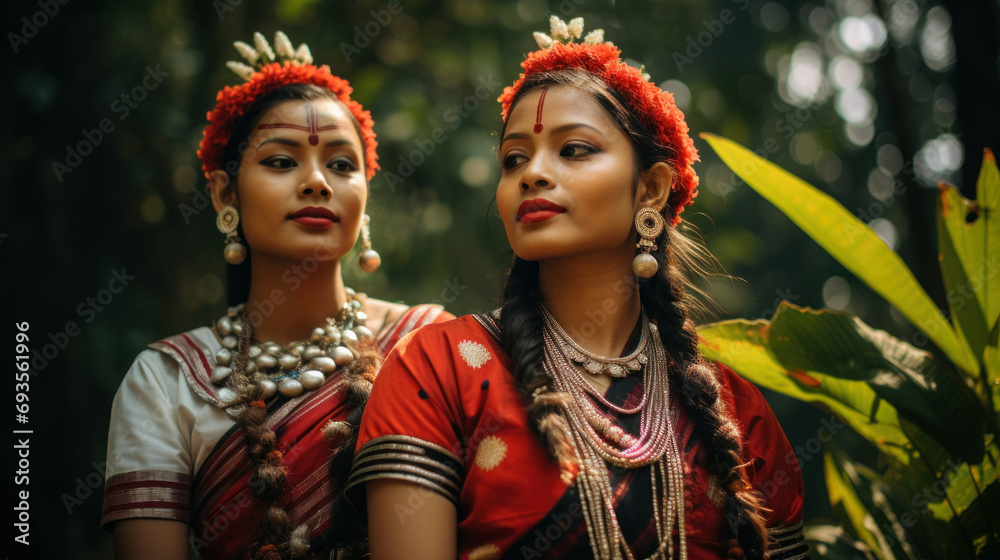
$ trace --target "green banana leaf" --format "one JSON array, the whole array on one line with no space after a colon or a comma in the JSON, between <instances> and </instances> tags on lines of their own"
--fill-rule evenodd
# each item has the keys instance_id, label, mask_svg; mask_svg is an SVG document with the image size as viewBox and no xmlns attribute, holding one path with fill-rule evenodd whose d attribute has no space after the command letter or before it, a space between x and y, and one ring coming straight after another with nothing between
<instances>
[{"instance_id":1,"label":"green banana leaf","mask_svg":"<svg viewBox=\"0 0 1000 560\"><path fill-rule=\"evenodd\" d=\"M847 529L863 541L879 558L914 559L919 557L913 548L909 530L892 509L886 497L887 488L879 479L878 475L863 466L852 461L833 446L829 446L824 455L825 478L832 506L840 518L848 523Z\"/></svg>"},{"instance_id":2,"label":"green banana leaf","mask_svg":"<svg viewBox=\"0 0 1000 560\"><path fill-rule=\"evenodd\" d=\"M890 467L883 473L883 481L893 490L892 494L910 511L909 519L918 521L919 529L912 533L918 537L933 535L938 536L920 543L919 550L934 551L936 557L948 558L953 556L946 544L952 540L940 537L951 533L978 549L986 535L1000 533L1000 517L994 513L990 495L1000 488L1000 451L992 434L984 435L985 454L982 463L971 465L953 457L937 442L905 420L900 425L911 441L915 452L908 464L897 464L891 456L886 456Z\"/></svg>"},{"instance_id":3,"label":"green banana leaf","mask_svg":"<svg viewBox=\"0 0 1000 560\"><path fill-rule=\"evenodd\" d=\"M984 359L987 375L986 382L992 390L992 399L995 413L1000 417L1000 320L993 327L990 333L987 345L984 351Z\"/></svg>"},{"instance_id":4,"label":"green banana leaf","mask_svg":"<svg viewBox=\"0 0 1000 560\"><path fill-rule=\"evenodd\" d=\"M932 340L958 367L972 375L979 374L979 361L963 338L959 336L898 255L887 246L874 231L829 196L751 151L727 139L709 134L701 134L724 162L751 187L777 207L839 262L893 305Z\"/></svg>"},{"instance_id":5,"label":"green banana leaf","mask_svg":"<svg viewBox=\"0 0 1000 560\"><path fill-rule=\"evenodd\" d=\"M1000 172L994 154L987 148L984 152L983 162L977 182L977 204L979 208L979 222L984 230L984 271L982 288L988 331L1000 323Z\"/></svg>"},{"instance_id":6,"label":"green banana leaf","mask_svg":"<svg viewBox=\"0 0 1000 560\"><path fill-rule=\"evenodd\" d=\"M962 197L955 187L941 184L937 205L937 228L940 253L941 270L949 309L956 332L966 340L975 355L980 356L985 348L988 331L986 313L987 295L984 290L986 282L972 280L980 277L977 267L982 266L985 247L985 219L977 219L972 223L967 222L967 216L976 216L976 203Z\"/></svg>"},{"instance_id":7,"label":"green banana leaf","mask_svg":"<svg viewBox=\"0 0 1000 560\"><path fill-rule=\"evenodd\" d=\"M900 462L909 462L909 440L899 427L899 419L905 419L941 443L948 452L974 463L981 462L984 453L982 435L985 423L981 404L965 384L930 355L885 333L871 328L852 315L826 310L818 312L782 302L770 322L735 320L707 325L699 329L704 355L724 363L751 381L800 400L823 403L839 414L858 432L880 446L899 447ZM879 417L880 410L888 404L892 412Z\"/></svg>"},{"instance_id":8,"label":"green banana leaf","mask_svg":"<svg viewBox=\"0 0 1000 560\"><path fill-rule=\"evenodd\" d=\"M966 548L961 545L968 542L979 558L996 558L1000 557L997 553L1000 549L1000 531L996 530L998 513L996 509L996 504L1000 503L1000 484L991 484L976 500L976 507L968 508L961 514L950 521L945 541L950 544L946 547L946 553L953 557L966 557L961 552ZM983 552L985 547L991 547L994 552Z\"/></svg>"},{"instance_id":9,"label":"green banana leaf","mask_svg":"<svg viewBox=\"0 0 1000 560\"><path fill-rule=\"evenodd\" d=\"M907 463L910 459L909 441L900 427L896 409L879 398L865 382L843 380L818 372L788 371L779 363L766 345L768 324L765 320L751 321L725 321L699 327L700 351L707 358L729 365L741 376L759 386L767 388L804 402L812 403L831 412L841 419L852 429L894 457L899 463Z\"/></svg>"},{"instance_id":10,"label":"green banana leaf","mask_svg":"<svg viewBox=\"0 0 1000 560\"><path fill-rule=\"evenodd\" d=\"M993 395L997 389L989 387L996 376L996 344L991 335L1000 315L1000 214L1000 176L993 153L986 149L976 188L977 200L971 201L962 197L957 188L941 183L937 206L937 224L940 252L941 269L953 325L959 336L967 341L973 353L982 360L984 368L983 377L974 381L987 397L994 401L994 409L1000 411L1000 404Z\"/></svg>"},{"instance_id":11,"label":"green banana leaf","mask_svg":"<svg viewBox=\"0 0 1000 560\"><path fill-rule=\"evenodd\" d=\"M807 544L816 558L822 558L826 560L876 560L870 549L862 542L855 540L839 526L829 525L813 525L805 529L804 533Z\"/></svg>"}]
</instances>

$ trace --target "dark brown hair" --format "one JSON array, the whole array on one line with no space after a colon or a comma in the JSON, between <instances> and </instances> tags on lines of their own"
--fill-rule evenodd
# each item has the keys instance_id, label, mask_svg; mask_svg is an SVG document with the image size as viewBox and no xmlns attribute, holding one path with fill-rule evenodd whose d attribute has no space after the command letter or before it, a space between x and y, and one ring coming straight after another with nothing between
<instances>
[{"instance_id":1,"label":"dark brown hair","mask_svg":"<svg viewBox=\"0 0 1000 560\"><path fill-rule=\"evenodd\" d=\"M695 424L695 435L704 445L706 452L705 466L725 494L726 529L730 547L730 558L766 558L767 539L762 498L751 486L742 466L741 434L720 397L720 384L714 372L699 354L697 333L690 315L695 302L688 290L688 273L701 269L696 264L707 251L672 227L667 227L656 242L659 249L652 253L659 264L659 273L640 283L639 292L643 309L657 325L664 346L673 363L669 381ZM560 396L543 390L537 399L532 397L540 388L553 386L553 381L543 368L542 319L539 310L538 263L515 257L501 295L501 345L512 361L516 380L525 399L529 424L557 460L566 461L573 446L567 436L567 424L560 412ZM674 152L671 146L659 144L654 130L626 105L620 95L593 74L581 69L567 69L535 74L528 77L512 102L512 108L525 94L540 88L563 85L576 87L590 94L629 138L634 149L636 176L659 162L669 163ZM674 209L668 204L661 213L669 225L674 217Z\"/></svg>"}]
</instances>

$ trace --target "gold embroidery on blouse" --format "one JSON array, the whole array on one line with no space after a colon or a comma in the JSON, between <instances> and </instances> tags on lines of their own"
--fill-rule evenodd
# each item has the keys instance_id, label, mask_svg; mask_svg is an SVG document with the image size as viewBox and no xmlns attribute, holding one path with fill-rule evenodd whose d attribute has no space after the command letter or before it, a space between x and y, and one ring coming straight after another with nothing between
<instances>
[{"instance_id":1,"label":"gold embroidery on blouse","mask_svg":"<svg viewBox=\"0 0 1000 560\"><path fill-rule=\"evenodd\" d=\"M487 544L476 548L471 551L468 556L468 560L499 560L501 557L501 552L499 548L491 544Z\"/></svg>"},{"instance_id":2,"label":"gold embroidery on blouse","mask_svg":"<svg viewBox=\"0 0 1000 560\"><path fill-rule=\"evenodd\" d=\"M491 359L492 356L488 349L482 344L468 340L459 343L458 348L459 354L468 365L474 369L478 369Z\"/></svg>"},{"instance_id":3,"label":"gold embroidery on blouse","mask_svg":"<svg viewBox=\"0 0 1000 560\"><path fill-rule=\"evenodd\" d=\"M497 436L486 436L480 443L476 452L475 459L476 465L481 469L488 472L497 467L507 455L507 444Z\"/></svg>"}]
</instances>

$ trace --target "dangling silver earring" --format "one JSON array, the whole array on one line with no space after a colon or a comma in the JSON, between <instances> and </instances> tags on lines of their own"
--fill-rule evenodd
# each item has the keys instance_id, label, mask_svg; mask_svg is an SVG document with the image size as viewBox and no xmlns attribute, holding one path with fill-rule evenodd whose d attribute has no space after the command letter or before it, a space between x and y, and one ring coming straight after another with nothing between
<instances>
[{"instance_id":1,"label":"dangling silver earring","mask_svg":"<svg viewBox=\"0 0 1000 560\"><path fill-rule=\"evenodd\" d=\"M370 237L370 217L365 213L362 218L361 235L362 245L359 257L359 264L362 270L368 273L373 273L378 269L381 263L381 259L379 253L372 249L372 245Z\"/></svg>"},{"instance_id":2,"label":"dangling silver earring","mask_svg":"<svg viewBox=\"0 0 1000 560\"><path fill-rule=\"evenodd\" d=\"M646 207L639 210L635 217L635 226L641 239L635 246L641 250L634 258L632 264L633 271L638 277L649 278L655 275L658 270L659 266L654 256L650 254L651 250L655 251L657 247L655 243L656 237L663 231L665 220L658 211L651 207Z\"/></svg>"},{"instance_id":3,"label":"dangling silver earring","mask_svg":"<svg viewBox=\"0 0 1000 560\"><path fill-rule=\"evenodd\" d=\"M240 264L245 260L247 253L246 247L242 243L237 231L240 219L238 211L234 205L228 205L219 212L216 223L218 229L221 233L226 234L226 246L224 250L224 257L227 262L234 265Z\"/></svg>"}]
</instances>

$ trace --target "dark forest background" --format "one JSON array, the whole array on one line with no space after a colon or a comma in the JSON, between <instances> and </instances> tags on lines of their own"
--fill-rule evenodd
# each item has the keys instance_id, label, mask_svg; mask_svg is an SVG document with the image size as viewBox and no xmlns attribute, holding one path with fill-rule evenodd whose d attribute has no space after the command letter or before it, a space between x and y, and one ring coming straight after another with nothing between
<instances>
[{"instance_id":1,"label":"dark forest background","mask_svg":"<svg viewBox=\"0 0 1000 560\"><path fill-rule=\"evenodd\" d=\"M356 98L374 113L383 171L371 183L372 233L384 265L375 275L362 275L352 255L346 259L348 284L381 298L416 303L437 300L457 315L489 309L510 253L492 200L499 172L494 152L500 121L496 96L516 78L523 54L536 48L531 31L548 31L548 16L585 17L588 30L601 27L627 58L676 95L693 133L714 132L741 142L829 193L869 224L902 255L932 296L946 305L936 264L933 213L938 180L958 184L969 198L985 147L999 151L998 3L994 0L726 0L618 1L608 0L289 1L211 0L39 0L6 3L0 158L0 234L6 367L14 369L14 322L29 321L33 362L28 423L12 429L30 428L31 558L111 558L111 537L99 529L105 448L111 399L134 356L153 340L208 323L225 310L224 243L202 194L204 185L195 152L216 91L239 80L223 64L238 57L231 42L284 29L294 43L308 42L316 60L352 82ZM710 281L716 317L769 317L781 298L802 306L841 308L908 339L914 329L721 164L704 142L699 138L701 194L686 215L733 279ZM807 521L830 519L820 459L804 445L817 436L827 415L769 392L768 397L806 469ZM861 457L872 451L845 429L835 437ZM108 290L115 275L130 278L118 294ZM6 464L15 469L9 444Z\"/></svg>"}]
</instances>

